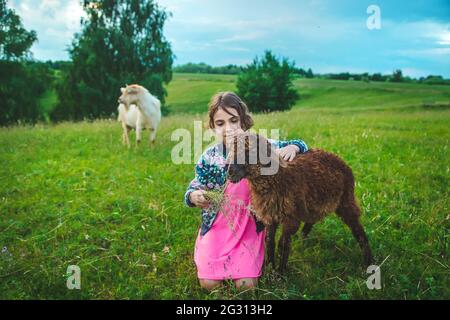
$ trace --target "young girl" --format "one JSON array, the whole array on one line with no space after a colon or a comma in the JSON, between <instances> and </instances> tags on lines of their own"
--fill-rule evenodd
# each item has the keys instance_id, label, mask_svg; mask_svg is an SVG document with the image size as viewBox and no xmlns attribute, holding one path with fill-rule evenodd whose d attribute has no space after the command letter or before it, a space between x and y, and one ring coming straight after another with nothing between
<instances>
[{"instance_id":1,"label":"young girl","mask_svg":"<svg viewBox=\"0 0 450 320\"><path fill-rule=\"evenodd\" d=\"M220 285L223 279L233 279L238 289L248 289L255 287L260 276L264 258L264 241L265 237L264 226L249 212L250 192L247 179L243 179L236 184L228 182L224 192L228 201L226 209L222 208L221 211L215 212L208 209L209 204L204 195L206 190L220 189L226 183L226 143L239 132L246 131L252 127L253 120L245 103L235 94L231 92L221 92L212 97L209 107L209 126L215 133L220 142L206 150L200 158L195 167L195 177L191 182L184 196L184 203L190 207L202 207L202 223L195 244L194 258L197 268L197 273L201 286L206 289L211 290ZM276 150L286 161L291 161L297 153L303 153L308 150L307 145L301 140L278 141L269 139Z\"/></svg>"}]
</instances>

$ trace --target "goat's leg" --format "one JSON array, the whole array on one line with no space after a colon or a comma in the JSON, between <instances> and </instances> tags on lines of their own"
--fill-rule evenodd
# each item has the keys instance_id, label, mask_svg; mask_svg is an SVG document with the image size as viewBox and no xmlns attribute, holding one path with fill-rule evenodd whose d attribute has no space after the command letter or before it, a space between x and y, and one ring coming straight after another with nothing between
<instances>
[{"instance_id":1,"label":"goat's leg","mask_svg":"<svg viewBox=\"0 0 450 320\"><path fill-rule=\"evenodd\" d=\"M130 138L130 133L132 129L131 127L127 127L126 130L126 142L129 149L130 147L130 141L129 136Z\"/></svg>"},{"instance_id":2,"label":"goat's leg","mask_svg":"<svg viewBox=\"0 0 450 320\"><path fill-rule=\"evenodd\" d=\"M150 122L151 125L150 130L150 143L154 143L155 142L156 134L159 122L155 119L153 117Z\"/></svg>"},{"instance_id":3,"label":"goat's leg","mask_svg":"<svg viewBox=\"0 0 450 320\"><path fill-rule=\"evenodd\" d=\"M123 130L122 139L123 144L126 144L129 148L130 146L129 137L129 133L131 129L123 122L122 121L122 126Z\"/></svg>"},{"instance_id":4,"label":"goat's leg","mask_svg":"<svg viewBox=\"0 0 450 320\"><path fill-rule=\"evenodd\" d=\"M142 131L142 127L139 125L137 125L136 128L136 145L139 145L141 141Z\"/></svg>"},{"instance_id":5,"label":"goat's leg","mask_svg":"<svg viewBox=\"0 0 450 320\"><path fill-rule=\"evenodd\" d=\"M278 223L273 222L272 224L268 226L268 231L266 235L267 251L267 264L271 264L274 268L275 266L275 238L276 232L278 225Z\"/></svg>"},{"instance_id":6,"label":"goat's leg","mask_svg":"<svg viewBox=\"0 0 450 320\"><path fill-rule=\"evenodd\" d=\"M367 236L363 227L360 221L360 210L357 204L354 202L346 206L340 206L336 211L336 213L350 229L353 235L357 241L363 253L364 264L367 266L371 265L373 259L370 246L368 240Z\"/></svg>"},{"instance_id":7,"label":"goat's leg","mask_svg":"<svg viewBox=\"0 0 450 320\"><path fill-rule=\"evenodd\" d=\"M310 232L314 224L315 223L305 223L302 229L302 234L303 238L306 238Z\"/></svg>"},{"instance_id":8,"label":"goat's leg","mask_svg":"<svg viewBox=\"0 0 450 320\"><path fill-rule=\"evenodd\" d=\"M300 225L300 221L291 221L288 223L283 224L282 234L278 244L279 260L279 270L280 274L284 274L286 268L291 246L291 236L298 231Z\"/></svg>"},{"instance_id":9,"label":"goat's leg","mask_svg":"<svg viewBox=\"0 0 450 320\"><path fill-rule=\"evenodd\" d=\"M142 131L145 126L145 122L142 114L138 105L138 110L136 120L136 129L135 127L136 133L136 146L138 146L140 144L142 135Z\"/></svg>"},{"instance_id":10,"label":"goat's leg","mask_svg":"<svg viewBox=\"0 0 450 320\"><path fill-rule=\"evenodd\" d=\"M156 129L154 127L150 127L149 132L150 130L149 137L149 145L150 145L154 144L155 140L156 133Z\"/></svg>"}]
</instances>

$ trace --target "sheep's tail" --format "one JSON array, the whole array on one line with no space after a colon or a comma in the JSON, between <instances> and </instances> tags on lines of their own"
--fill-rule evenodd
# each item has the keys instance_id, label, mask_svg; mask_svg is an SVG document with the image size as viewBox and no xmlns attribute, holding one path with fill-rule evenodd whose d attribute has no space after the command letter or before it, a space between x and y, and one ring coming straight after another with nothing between
<instances>
[{"instance_id":1,"label":"sheep's tail","mask_svg":"<svg viewBox=\"0 0 450 320\"><path fill-rule=\"evenodd\" d=\"M350 167L343 163L343 167L344 179L344 188L343 193L341 197L340 203L338 207L337 212L341 212L343 214L348 214L359 217L361 214L361 210L357 200L355 196L355 181L353 173Z\"/></svg>"}]
</instances>

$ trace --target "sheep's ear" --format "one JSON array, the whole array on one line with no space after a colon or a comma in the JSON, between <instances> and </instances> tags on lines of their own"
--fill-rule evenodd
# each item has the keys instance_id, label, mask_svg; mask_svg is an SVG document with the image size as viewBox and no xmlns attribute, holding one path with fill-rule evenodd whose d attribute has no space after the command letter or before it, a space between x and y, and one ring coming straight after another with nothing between
<instances>
[{"instance_id":1,"label":"sheep's ear","mask_svg":"<svg viewBox=\"0 0 450 320\"><path fill-rule=\"evenodd\" d=\"M122 87L121 89L120 87L121 93L124 93L126 88Z\"/></svg>"}]
</instances>

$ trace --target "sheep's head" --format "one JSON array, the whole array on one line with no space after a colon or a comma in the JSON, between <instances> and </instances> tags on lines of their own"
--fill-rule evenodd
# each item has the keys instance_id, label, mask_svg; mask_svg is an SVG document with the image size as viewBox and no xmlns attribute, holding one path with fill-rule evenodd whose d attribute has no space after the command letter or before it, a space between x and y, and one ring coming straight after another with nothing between
<instances>
[{"instance_id":1,"label":"sheep's head","mask_svg":"<svg viewBox=\"0 0 450 320\"><path fill-rule=\"evenodd\" d=\"M124 104L127 110L131 104L137 104L137 103L139 99L139 94L141 90L142 87L136 84L132 84L134 85L128 85L125 87L121 88L121 95L118 99L118 103L120 104Z\"/></svg>"},{"instance_id":2,"label":"sheep's head","mask_svg":"<svg viewBox=\"0 0 450 320\"><path fill-rule=\"evenodd\" d=\"M230 150L228 161L229 167L227 177L231 182L236 183L245 177L251 180L263 175L272 175L277 173L280 166L286 167L286 163L278 154L267 139L260 135L247 132L239 133L228 146Z\"/></svg>"}]
</instances>

